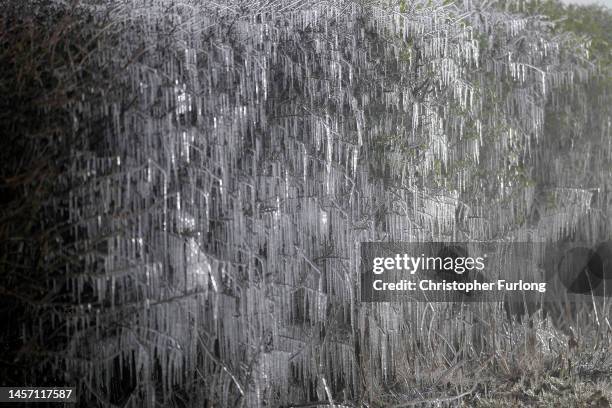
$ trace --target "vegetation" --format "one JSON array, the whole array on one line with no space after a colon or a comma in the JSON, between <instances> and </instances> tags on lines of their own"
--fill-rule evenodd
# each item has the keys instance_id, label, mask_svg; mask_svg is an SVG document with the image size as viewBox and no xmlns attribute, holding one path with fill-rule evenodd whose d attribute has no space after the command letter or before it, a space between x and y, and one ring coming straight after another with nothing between
<instances>
[{"instance_id":1,"label":"vegetation","mask_svg":"<svg viewBox=\"0 0 612 408\"><path fill-rule=\"evenodd\" d=\"M265 1L191 2L161 0L106 2L84 0L75 2L4 2L0 8L1 171L0 280L2 331L0 385L77 385L81 406L368 406L453 405L476 406L610 406L610 304L597 301L589 308L538 311L531 316L492 303L466 306L437 303L366 304L359 301L359 243L366 241L514 241L595 243L609 237L611 161L610 126L610 13L598 7L563 7L553 2L348 1L282 3Z\"/></svg>"}]
</instances>

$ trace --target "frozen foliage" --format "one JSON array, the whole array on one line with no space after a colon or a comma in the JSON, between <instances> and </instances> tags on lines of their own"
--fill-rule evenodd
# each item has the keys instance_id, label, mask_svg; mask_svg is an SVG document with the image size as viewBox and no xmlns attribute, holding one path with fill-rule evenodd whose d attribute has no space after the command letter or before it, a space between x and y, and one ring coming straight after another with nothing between
<instances>
[{"instance_id":1,"label":"frozen foliage","mask_svg":"<svg viewBox=\"0 0 612 408\"><path fill-rule=\"evenodd\" d=\"M69 108L75 132L86 147L70 151L72 165L61 178L70 188L66 200L53 204L68 217L72 234L59 257L77 257L67 272L71 301L59 308L57 326L66 332L67 348L55 359L93 398L109 402L117 378L124 378L129 398L115 403L152 407L181 399L200 407L206 400L216 406L276 406L307 401L346 401L366 398L380 386L405 376L416 388L434 380L422 374L424 361L417 350L430 349L431 366L442 366L462 353L514 347L507 339L483 336L469 315L453 319L453 310L439 305L361 305L358 298L359 242L385 240L440 240L531 239L528 231L544 224L551 227L536 239L553 239L572 229L591 208L592 192L571 187L559 190L550 177L542 188L527 169L550 163L552 151L544 153L546 101L563 99L590 76L590 67L580 47L566 48L566 38L551 38L546 20L510 14L473 1L448 5L438 1L393 2L311 1L196 1L134 0L109 5L89 4L103 28L88 62L100 77L100 86ZM564 206L564 211L550 211L542 202L548 191ZM38 336L35 325L24 330L24 336ZM602 154L610 158L610 143Z\"/></svg>"}]
</instances>

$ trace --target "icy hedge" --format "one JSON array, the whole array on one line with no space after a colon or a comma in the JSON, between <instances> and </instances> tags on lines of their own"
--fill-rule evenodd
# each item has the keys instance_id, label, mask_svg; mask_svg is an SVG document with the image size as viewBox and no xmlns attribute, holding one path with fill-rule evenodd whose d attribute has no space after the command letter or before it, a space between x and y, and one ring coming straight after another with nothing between
<instances>
[{"instance_id":1,"label":"icy hedge","mask_svg":"<svg viewBox=\"0 0 612 408\"><path fill-rule=\"evenodd\" d=\"M139 406L185 402L188 406L283 406L311 401L375 400L383 385L401 380L413 387L431 387L448 358L514 347L512 341L476 330L446 307L431 305L361 305L357 296L360 241L527 239L554 239L575 228L594 205L593 188L554 185L554 170L543 183L534 168L551 164L553 151L545 151L551 137L570 143L576 133L546 134L546 113L586 97L582 86L594 71L585 52L572 36L553 36L545 19L509 13L482 3L310 1L277 2L132 0L105 6L91 0L78 6L86 21L78 66L66 63L63 69L78 72L75 82L87 80L88 88L77 87L62 109L69 119L64 137L73 139L56 180L64 189L44 204L49 221L64 220L69 228L44 260L55 268L45 283L59 295L42 306L53 312L23 325L23 340L62 347L45 354L45 366L100 404ZM609 136L609 126L589 146L604 162L610 158L610 144L596 144ZM556 205L554 212L544 202L552 196ZM583 234L591 236L599 225Z\"/></svg>"}]
</instances>

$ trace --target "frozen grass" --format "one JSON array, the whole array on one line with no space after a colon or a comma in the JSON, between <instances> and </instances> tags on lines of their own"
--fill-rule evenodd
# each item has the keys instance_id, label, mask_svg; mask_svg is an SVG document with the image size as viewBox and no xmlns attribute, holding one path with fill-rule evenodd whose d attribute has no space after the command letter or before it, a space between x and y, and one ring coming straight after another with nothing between
<instances>
[{"instance_id":1,"label":"frozen grass","mask_svg":"<svg viewBox=\"0 0 612 408\"><path fill-rule=\"evenodd\" d=\"M452 359L452 352L446 363L435 364L436 358L444 353L440 350L422 356L420 378L430 385L417 387L414 383L415 374L410 370L399 376L401 380L389 389L378 389L372 406L441 406L512 407L552 407L565 406L588 407L608 407L612 389L609 378L612 367L612 359L610 355L610 326L600 327L591 320L583 320L588 316L581 314L580 319L581 323L566 332L559 330L551 317L543 319L540 312L530 318L523 316L523 323L516 322L508 323L506 319L500 317L496 331L477 331L478 336L506 338L510 347L487 348L478 352L473 348L465 354ZM413 368L414 363L405 366Z\"/></svg>"}]
</instances>

